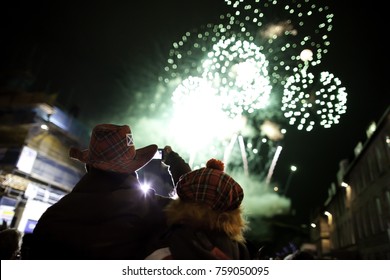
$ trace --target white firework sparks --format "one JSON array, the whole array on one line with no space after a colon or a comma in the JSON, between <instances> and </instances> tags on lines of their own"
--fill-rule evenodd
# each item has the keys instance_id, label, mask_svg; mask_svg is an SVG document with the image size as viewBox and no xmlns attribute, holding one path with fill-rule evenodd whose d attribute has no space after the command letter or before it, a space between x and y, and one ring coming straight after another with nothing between
<instances>
[{"instance_id":1,"label":"white firework sparks","mask_svg":"<svg viewBox=\"0 0 390 280\"><path fill-rule=\"evenodd\" d=\"M207 59L204 60L202 64L204 70L202 76L211 82L215 88L217 88L222 99L223 110L228 111L229 117L233 118L242 114L243 112L252 113L256 110L264 108L267 106L270 94L272 88L269 80L267 67L268 63L264 56L256 45L247 41L232 37L225 40L221 40L213 46L212 50L207 55Z\"/></svg>"},{"instance_id":2,"label":"white firework sparks","mask_svg":"<svg viewBox=\"0 0 390 280\"><path fill-rule=\"evenodd\" d=\"M169 52L169 56L167 64L164 68L165 73L164 77L160 77L160 81L167 83L175 80L179 83L189 76L198 77L202 75L203 70L201 62L206 56L206 55L219 40L224 40L233 36L242 38L248 41L253 41L254 37L246 30L244 24L233 18L229 15L220 15L220 22L215 24L210 23L199 28L185 33L179 41L173 43L171 50Z\"/></svg>"},{"instance_id":3,"label":"white firework sparks","mask_svg":"<svg viewBox=\"0 0 390 280\"><path fill-rule=\"evenodd\" d=\"M341 81L331 73L322 71L318 79L314 74L303 71L301 73L297 73L287 79L282 100L283 105L281 109L288 120L290 125L296 125L299 130L305 129L310 132L316 124L328 128L335 124L339 123L340 115L346 112L347 93L345 87L341 87Z\"/></svg>"},{"instance_id":4,"label":"white firework sparks","mask_svg":"<svg viewBox=\"0 0 390 280\"><path fill-rule=\"evenodd\" d=\"M255 41L270 62L271 66L270 71L274 79L273 82L282 82L286 75L291 75L292 71L296 72L303 68L305 63L300 55L304 49L312 51L313 57L310 62L311 67L320 64L330 45L330 39L329 35L333 28L333 14L329 12L329 6L319 4L320 1L298 0L287 1L269 0L225 0L226 3L233 8L234 12L232 17L239 20L245 24L246 29L256 36Z\"/></svg>"},{"instance_id":5,"label":"white firework sparks","mask_svg":"<svg viewBox=\"0 0 390 280\"><path fill-rule=\"evenodd\" d=\"M195 162L195 157L198 151L212 147L214 143L222 143L225 139L229 139L232 135L241 129L242 124L238 118L234 119L227 118L226 114L222 109L221 97L217 95L216 89L212 86L210 82L203 78L190 76L186 79L177 87L172 96L173 104L173 112L171 120L171 131L175 132L179 127L181 132L176 134L176 139L191 156L190 163ZM206 154L213 154L218 151L213 150ZM218 147L220 153L223 148Z\"/></svg>"}]
</instances>

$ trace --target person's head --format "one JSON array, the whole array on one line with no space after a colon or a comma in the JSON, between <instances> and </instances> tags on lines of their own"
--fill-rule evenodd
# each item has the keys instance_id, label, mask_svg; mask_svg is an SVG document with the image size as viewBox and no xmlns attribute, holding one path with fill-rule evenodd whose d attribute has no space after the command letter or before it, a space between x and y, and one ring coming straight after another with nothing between
<instances>
[{"instance_id":1,"label":"person's head","mask_svg":"<svg viewBox=\"0 0 390 280\"><path fill-rule=\"evenodd\" d=\"M21 234L14 228L9 228L4 230L0 231L0 259L2 260L6 260L17 259L17 256L19 252L21 243Z\"/></svg>"},{"instance_id":2,"label":"person's head","mask_svg":"<svg viewBox=\"0 0 390 280\"><path fill-rule=\"evenodd\" d=\"M238 241L244 241L243 232L246 226L246 223L242 216L241 204L244 196L243 188L230 176L224 172L224 163L215 159L211 159L207 162L206 167L195 170L182 175L176 185L177 200L172 201L170 205L166 208L169 224L185 223L195 227L211 230L223 231L231 238Z\"/></svg>"},{"instance_id":3,"label":"person's head","mask_svg":"<svg viewBox=\"0 0 390 280\"><path fill-rule=\"evenodd\" d=\"M76 159L86 164L87 171L92 168L94 168L105 171L123 174L133 174L147 164L153 157L157 151L158 147L153 144L136 150L134 142L134 138L130 128L128 125L100 124L95 126L92 132L88 150L80 150L74 147L70 149L69 154L71 158Z\"/></svg>"}]
</instances>

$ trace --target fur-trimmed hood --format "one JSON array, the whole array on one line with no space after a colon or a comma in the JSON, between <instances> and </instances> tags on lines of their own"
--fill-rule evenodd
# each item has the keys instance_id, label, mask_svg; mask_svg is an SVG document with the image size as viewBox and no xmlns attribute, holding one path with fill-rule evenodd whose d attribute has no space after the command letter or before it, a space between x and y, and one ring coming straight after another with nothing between
<instances>
[{"instance_id":1,"label":"fur-trimmed hood","mask_svg":"<svg viewBox=\"0 0 390 280\"><path fill-rule=\"evenodd\" d=\"M212 209L202 204L189 202L184 202L179 199L177 199L170 202L165 209L167 216L168 224L171 225L183 224L194 228L209 231L214 231L223 232L230 238L238 242L246 242L243 234L247 227L247 223L242 214L242 208L240 207L234 210L221 212L212 210Z\"/></svg>"}]
</instances>

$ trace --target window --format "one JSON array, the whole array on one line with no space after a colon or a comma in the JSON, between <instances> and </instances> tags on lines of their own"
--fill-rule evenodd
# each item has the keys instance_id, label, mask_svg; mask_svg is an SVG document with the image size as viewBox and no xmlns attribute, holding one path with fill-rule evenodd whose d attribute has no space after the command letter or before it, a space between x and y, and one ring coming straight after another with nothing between
<instances>
[{"instance_id":1,"label":"window","mask_svg":"<svg viewBox=\"0 0 390 280\"><path fill-rule=\"evenodd\" d=\"M380 230L382 231L386 230L385 229L384 223L383 218L384 220L382 208L381 201L379 197L378 197L376 198L375 199L376 206L377 218L378 216Z\"/></svg>"},{"instance_id":2,"label":"window","mask_svg":"<svg viewBox=\"0 0 390 280\"><path fill-rule=\"evenodd\" d=\"M377 145L375 148L375 155L378 168L379 172L380 175L384 170L384 165L383 167L384 161L384 159L382 155L383 153L383 151L381 151L381 146Z\"/></svg>"},{"instance_id":3,"label":"window","mask_svg":"<svg viewBox=\"0 0 390 280\"><path fill-rule=\"evenodd\" d=\"M385 193L386 200L388 212L389 215L390 213L390 191L387 190Z\"/></svg>"}]
</instances>

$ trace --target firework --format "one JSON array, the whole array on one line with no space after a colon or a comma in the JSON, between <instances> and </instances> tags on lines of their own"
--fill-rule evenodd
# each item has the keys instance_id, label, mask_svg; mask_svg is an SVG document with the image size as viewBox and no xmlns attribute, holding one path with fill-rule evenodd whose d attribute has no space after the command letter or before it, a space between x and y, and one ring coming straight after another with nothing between
<instances>
[{"instance_id":1,"label":"firework","mask_svg":"<svg viewBox=\"0 0 390 280\"><path fill-rule=\"evenodd\" d=\"M186 33L172 45L161 82L174 89L172 96L174 106L172 118L172 132L179 126L182 131L176 140L191 151L191 163L201 162L200 154L223 155L230 168L243 167L245 174L251 173L267 177L266 170L273 171L272 160L278 152L279 143L283 135L264 132L268 128L265 120L271 119L277 122L288 120L289 124L310 131L317 125L327 128L339 122L340 116L346 112L346 92L339 79L324 70L318 77L306 71L310 68L317 68L322 62L330 44L329 35L333 28L333 15L322 1L298 0L287 1L269 0L241 0L233 1L225 0L231 11L219 17L219 22L207 24ZM243 117L248 121L245 126L257 131L249 135L243 132L243 125L237 125ZM218 129L214 126L218 122Z\"/></svg>"},{"instance_id":2,"label":"firework","mask_svg":"<svg viewBox=\"0 0 390 280\"><path fill-rule=\"evenodd\" d=\"M267 175L266 182L268 184L270 183L271 179L272 176L277 162L283 147L282 146L278 146L277 148L274 156L269 170Z\"/></svg>"},{"instance_id":3,"label":"firework","mask_svg":"<svg viewBox=\"0 0 390 280\"><path fill-rule=\"evenodd\" d=\"M190 164L195 163L196 154L201 150L207 149L215 145L216 148L203 153L208 154L215 154L216 150L222 151L224 149L222 145L223 141L241 129L242 123L238 118L234 119L227 118L226 114L222 109L221 97L217 95L217 90L212 86L210 82L203 78L191 76L181 82L172 95L173 106L171 122L171 131L176 134L176 139L185 150L190 153ZM180 133L175 133L180 127Z\"/></svg>"},{"instance_id":4,"label":"firework","mask_svg":"<svg viewBox=\"0 0 390 280\"><path fill-rule=\"evenodd\" d=\"M318 124L326 128L338 123L341 115L346 112L346 107L347 95L345 87L341 87L341 81L331 73L322 71L317 79L314 74L303 71L288 78L284 88L282 102L283 104L281 109L288 120L290 125L296 125L299 130L305 129L310 132L314 127L314 125Z\"/></svg>"},{"instance_id":5,"label":"firework","mask_svg":"<svg viewBox=\"0 0 390 280\"><path fill-rule=\"evenodd\" d=\"M233 21L237 19L244 23L247 30L255 36L255 42L266 56L270 63L270 72L275 83L284 82L285 75L289 75L300 70L308 63L312 66L320 64L324 56L328 51L330 43L329 35L333 28L333 14L329 12L329 7L318 3L320 1L298 0L287 1L267 0L225 0L226 4L232 7L234 11L231 16ZM309 51L312 54L309 61L301 56Z\"/></svg>"},{"instance_id":6,"label":"firework","mask_svg":"<svg viewBox=\"0 0 390 280\"><path fill-rule=\"evenodd\" d=\"M224 40L222 39L213 46L211 51L207 53L207 58L203 60L202 65L204 70L202 76L211 82L218 91L221 97L223 110L228 112L229 117L233 118L243 114L243 112L252 113L256 110L264 108L268 105L269 96L272 88L269 80L267 67L268 63L264 56L256 45L245 40L238 39L232 37Z\"/></svg>"},{"instance_id":7,"label":"firework","mask_svg":"<svg viewBox=\"0 0 390 280\"><path fill-rule=\"evenodd\" d=\"M213 24L209 23L184 34L179 41L173 43L168 55L167 63L164 69L165 74L158 79L166 84L172 82L177 85L183 80L190 76L196 77L200 77L203 72L201 61L206 58L206 55L218 41L227 39L233 36L244 39L251 42L254 38L245 28L244 24L233 18L232 18L230 14L220 16L220 22Z\"/></svg>"},{"instance_id":8,"label":"firework","mask_svg":"<svg viewBox=\"0 0 390 280\"><path fill-rule=\"evenodd\" d=\"M276 123L269 120L265 120L261 125L260 127L261 133L268 137L270 140L275 141L279 141L284 138L284 130L281 129L279 124Z\"/></svg>"}]
</instances>

